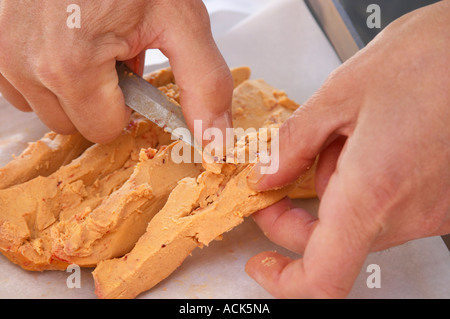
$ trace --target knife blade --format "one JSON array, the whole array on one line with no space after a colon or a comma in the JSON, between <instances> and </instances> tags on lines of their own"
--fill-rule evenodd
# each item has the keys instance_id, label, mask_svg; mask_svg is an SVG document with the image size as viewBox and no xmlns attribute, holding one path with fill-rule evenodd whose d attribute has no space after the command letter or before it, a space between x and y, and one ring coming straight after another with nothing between
<instances>
[{"instance_id":1,"label":"knife blade","mask_svg":"<svg viewBox=\"0 0 450 319\"><path fill-rule=\"evenodd\" d=\"M190 132L180 107L169 100L169 98L162 92L140 76L135 73L122 62L116 64L116 68L119 79L119 86L123 93L125 100L125 104L135 111L142 115L166 131L172 134L172 138L180 139L188 144L197 148L193 135Z\"/></svg>"}]
</instances>

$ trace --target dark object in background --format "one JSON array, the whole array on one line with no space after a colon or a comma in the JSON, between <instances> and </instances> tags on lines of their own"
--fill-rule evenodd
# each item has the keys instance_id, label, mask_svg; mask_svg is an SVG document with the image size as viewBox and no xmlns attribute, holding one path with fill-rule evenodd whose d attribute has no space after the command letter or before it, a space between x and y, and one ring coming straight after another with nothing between
<instances>
[{"instance_id":1,"label":"dark object in background","mask_svg":"<svg viewBox=\"0 0 450 319\"><path fill-rule=\"evenodd\" d=\"M372 40L380 31L393 21L403 15L418 8L438 2L438 0L305 0L305 2L332 44L336 51L342 61L346 60ZM380 10L380 28L369 28L366 21L372 12L367 12L368 5L375 4L379 6Z\"/></svg>"}]
</instances>

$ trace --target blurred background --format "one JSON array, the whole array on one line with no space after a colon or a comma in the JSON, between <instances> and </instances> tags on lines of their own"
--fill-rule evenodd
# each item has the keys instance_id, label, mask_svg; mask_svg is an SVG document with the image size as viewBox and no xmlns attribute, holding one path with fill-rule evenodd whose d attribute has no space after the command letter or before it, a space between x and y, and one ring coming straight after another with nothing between
<instances>
[{"instance_id":1,"label":"blurred background","mask_svg":"<svg viewBox=\"0 0 450 319\"><path fill-rule=\"evenodd\" d=\"M418 8L435 3L441 0L298 0L306 3L310 11L335 49L341 60L344 61L367 44L383 29L390 23L401 16ZM277 0L203 0L210 15L213 35L219 37L249 16L277 2ZM367 28L368 7L371 3L380 6L380 28ZM149 50L146 60L146 65L165 63L167 59L157 50Z\"/></svg>"}]
</instances>

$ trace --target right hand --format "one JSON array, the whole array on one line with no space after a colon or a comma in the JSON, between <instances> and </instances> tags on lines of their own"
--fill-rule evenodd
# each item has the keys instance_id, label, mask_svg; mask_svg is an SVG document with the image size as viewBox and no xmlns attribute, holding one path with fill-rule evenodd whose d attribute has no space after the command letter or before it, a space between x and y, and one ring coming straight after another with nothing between
<instances>
[{"instance_id":1,"label":"right hand","mask_svg":"<svg viewBox=\"0 0 450 319\"><path fill-rule=\"evenodd\" d=\"M118 85L118 79L115 67L116 60L125 61L138 73L142 75L144 58L143 52L147 49L158 48L168 57L179 87L182 108L187 122L192 131L194 119L203 120L203 128L216 127L224 129L231 126L231 103L233 84L230 72L211 35L208 13L201 0L149 0L127 1L108 0L96 1L87 0L77 1L81 9L81 28L72 30L66 26L67 3L59 0L44 0L30 1L2 0L0 6L0 91L11 104L23 111L34 111L48 127L58 133L69 134L79 131L92 142L105 143L118 136L129 119L130 111L125 105L123 95Z\"/></svg>"}]
</instances>

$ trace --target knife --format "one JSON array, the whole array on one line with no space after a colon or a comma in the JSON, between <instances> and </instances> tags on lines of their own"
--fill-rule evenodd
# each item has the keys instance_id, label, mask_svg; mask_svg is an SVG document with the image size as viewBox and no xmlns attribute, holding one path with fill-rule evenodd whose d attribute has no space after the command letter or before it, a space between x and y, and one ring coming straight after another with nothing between
<instances>
[{"instance_id":1,"label":"knife","mask_svg":"<svg viewBox=\"0 0 450 319\"><path fill-rule=\"evenodd\" d=\"M162 92L140 76L136 74L122 62L118 62L116 65L119 81L119 86L123 93L125 100L125 104L135 111L142 115L166 131L172 134L172 138L179 139L198 149L198 148L185 120L180 107L169 100L167 96Z\"/></svg>"}]
</instances>

